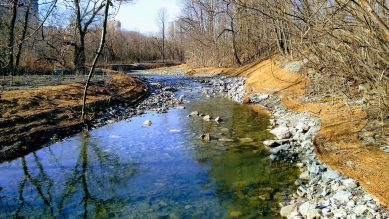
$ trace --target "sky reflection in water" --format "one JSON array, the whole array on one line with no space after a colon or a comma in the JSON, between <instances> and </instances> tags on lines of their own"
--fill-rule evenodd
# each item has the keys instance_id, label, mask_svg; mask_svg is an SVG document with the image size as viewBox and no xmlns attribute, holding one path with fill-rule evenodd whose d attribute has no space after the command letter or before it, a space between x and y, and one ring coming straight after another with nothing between
<instances>
[{"instance_id":1,"label":"sky reflection in water","mask_svg":"<svg viewBox=\"0 0 389 219\"><path fill-rule=\"evenodd\" d=\"M265 130L268 123L268 118L223 98L208 99L202 98L190 98L196 94L188 89L183 91L192 102L186 105L186 110L171 109L167 114L156 115L151 113L141 117L135 117L128 121L123 121L90 131L88 135L80 134L8 163L0 164L0 218L17 217L53 217L60 218L67 217L104 218L108 217L133 218L278 218L278 203L284 194L293 189L293 183L297 176L297 170L290 164L269 161L266 151L261 143L265 139L271 137ZM187 118L186 114L195 110L225 119L222 123L205 122L200 118ZM210 132L212 137L234 139L234 142L220 142L216 140L205 142L198 141L198 135ZM149 118L154 124L150 127L144 127L142 122ZM253 143L240 143L239 138L253 138Z\"/></svg>"}]
</instances>

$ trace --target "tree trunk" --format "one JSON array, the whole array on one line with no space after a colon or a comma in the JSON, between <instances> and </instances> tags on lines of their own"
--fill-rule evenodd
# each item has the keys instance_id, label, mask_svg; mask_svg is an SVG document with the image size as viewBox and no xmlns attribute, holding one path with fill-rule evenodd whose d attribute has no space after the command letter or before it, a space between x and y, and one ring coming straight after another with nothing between
<instances>
[{"instance_id":1,"label":"tree trunk","mask_svg":"<svg viewBox=\"0 0 389 219\"><path fill-rule=\"evenodd\" d=\"M16 21L17 15L17 10L19 2L18 0L13 0L12 3L12 13L10 22L9 26L8 43L8 68L10 72L11 76L12 76L14 69L14 42L15 38L14 34ZM12 84L12 79L11 82Z\"/></svg>"},{"instance_id":2,"label":"tree trunk","mask_svg":"<svg viewBox=\"0 0 389 219\"><path fill-rule=\"evenodd\" d=\"M80 4L80 0L74 0L74 5L76 9L76 21L77 29L79 36L79 41L77 45L76 43L75 49L74 66L76 73L84 75L86 70L85 67L85 59L86 61L85 54L85 33L82 27L82 22Z\"/></svg>"},{"instance_id":3,"label":"tree trunk","mask_svg":"<svg viewBox=\"0 0 389 219\"><path fill-rule=\"evenodd\" d=\"M101 35L99 47L96 54L91 68L89 72L87 80L85 84L83 96L83 98L82 113L81 118L84 122L85 116L86 102L87 96L87 92L89 85L91 79L95 70L96 66L96 65L104 47L105 42L106 40L107 30L107 26L109 11L109 7L111 3L111 0L106 0L105 10L104 14L104 18L103 27Z\"/></svg>"},{"instance_id":4,"label":"tree trunk","mask_svg":"<svg viewBox=\"0 0 389 219\"><path fill-rule=\"evenodd\" d=\"M15 75L15 71L19 68L20 59L22 52L23 45L23 41L25 40L27 32L29 20L30 10L32 6L33 1L30 1L30 2L25 13L25 15L24 24L20 41L18 45L18 49L17 51L15 64L14 69L15 69L14 73Z\"/></svg>"}]
</instances>

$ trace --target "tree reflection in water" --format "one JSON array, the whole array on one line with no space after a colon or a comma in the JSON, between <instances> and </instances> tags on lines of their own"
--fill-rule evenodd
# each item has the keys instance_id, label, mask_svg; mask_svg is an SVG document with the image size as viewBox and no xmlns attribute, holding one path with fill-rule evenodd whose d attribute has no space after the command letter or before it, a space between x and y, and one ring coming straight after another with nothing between
<instances>
[{"instance_id":1,"label":"tree reflection in water","mask_svg":"<svg viewBox=\"0 0 389 219\"><path fill-rule=\"evenodd\" d=\"M0 205L7 213L3 212L2 214L11 215L16 218L27 217L33 216L35 218L62 218L72 216L87 218L96 217L108 217L120 212L127 207L129 200L128 196L121 196L115 191L125 186L127 181L137 173L137 166L131 163L127 164L120 163L120 159L118 155L107 150L103 151L96 143L92 142L89 134L85 134L80 141L79 154L73 168L71 163L61 164L53 151L44 154L51 157L50 161L54 161L56 170L55 173L51 170L53 163L47 164L47 171L36 152L24 157L20 158L22 170L22 177L18 185L18 199L3 193L3 189L0 186Z\"/></svg>"}]
</instances>

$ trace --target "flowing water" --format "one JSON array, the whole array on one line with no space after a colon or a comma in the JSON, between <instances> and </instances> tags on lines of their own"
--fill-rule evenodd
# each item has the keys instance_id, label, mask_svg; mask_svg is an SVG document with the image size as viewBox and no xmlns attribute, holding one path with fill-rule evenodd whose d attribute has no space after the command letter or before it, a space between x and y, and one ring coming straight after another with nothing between
<instances>
[{"instance_id":1,"label":"flowing water","mask_svg":"<svg viewBox=\"0 0 389 219\"><path fill-rule=\"evenodd\" d=\"M185 85L176 95L185 94L190 103L185 104L186 110L171 109L165 114L149 113L92 130L88 133L77 135L10 162L0 164L0 218L20 217L37 218L166 218L279 218L279 201L294 189L293 183L297 176L297 170L289 163L273 162L268 159L268 153L261 142L272 137L266 130L269 122L266 115L260 114L224 98L207 98L201 95L198 83L181 80ZM221 123L203 121L200 117L186 117L193 110L223 118ZM199 140L198 136L205 133L210 133L213 139L209 142ZM150 128L143 125L144 120L151 120L153 124ZM230 140L224 143L216 139Z\"/></svg>"}]
</instances>

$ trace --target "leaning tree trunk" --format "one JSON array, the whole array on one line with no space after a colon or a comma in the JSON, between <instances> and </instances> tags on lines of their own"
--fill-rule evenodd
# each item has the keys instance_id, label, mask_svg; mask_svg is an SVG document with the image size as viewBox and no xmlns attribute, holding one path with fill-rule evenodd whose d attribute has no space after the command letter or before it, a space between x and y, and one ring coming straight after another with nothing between
<instances>
[{"instance_id":1,"label":"leaning tree trunk","mask_svg":"<svg viewBox=\"0 0 389 219\"><path fill-rule=\"evenodd\" d=\"M106 0L105 10L104 14L104 18L103 27L101 35L99 47L96 54L91 68L89 72L87 80L85 84L83 96L83 99L82 112L81 118L84 122L85 117L86 101L87 97L87 93L90 81L92 77L96 67L96 65L104 47L105 41L106 41L107 27L108 17L109 11L109 7L111 3L111 0Z\"/></svg>"}]
</instances>

